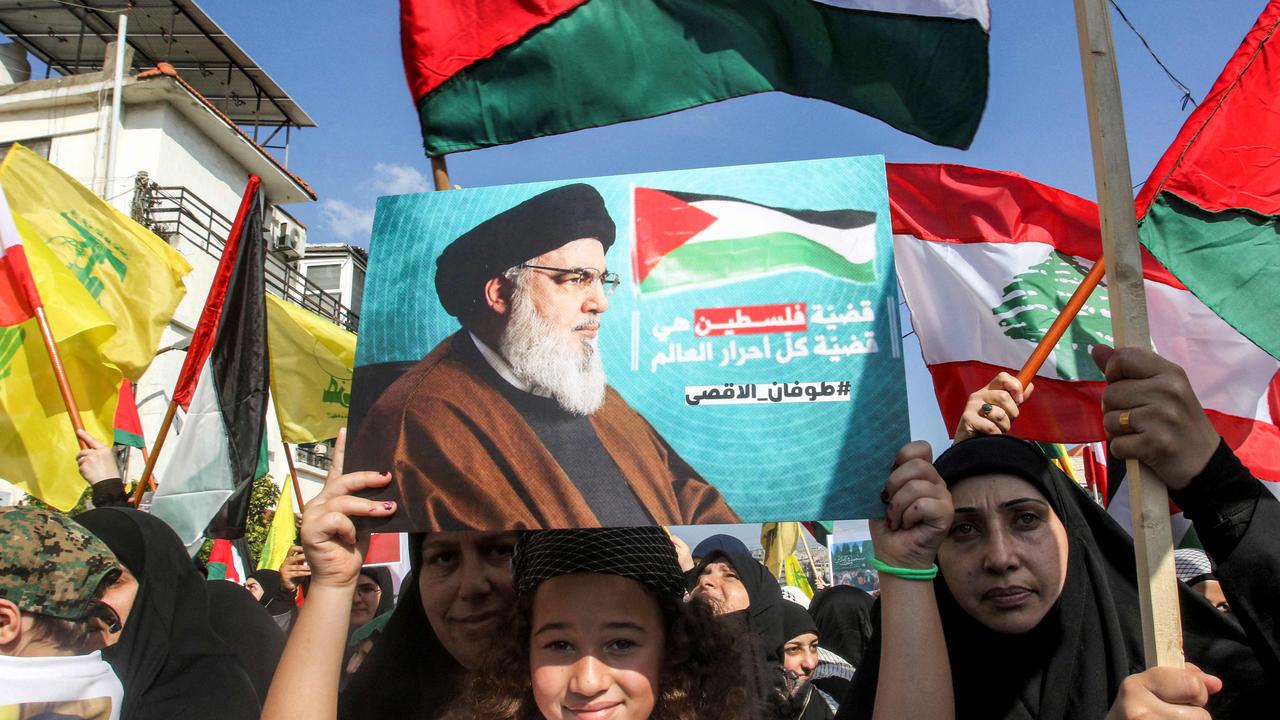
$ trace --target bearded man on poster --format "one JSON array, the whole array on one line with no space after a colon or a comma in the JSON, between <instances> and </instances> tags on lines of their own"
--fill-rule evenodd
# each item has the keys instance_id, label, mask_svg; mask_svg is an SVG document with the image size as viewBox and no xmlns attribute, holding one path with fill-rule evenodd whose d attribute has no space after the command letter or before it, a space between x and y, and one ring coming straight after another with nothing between
<instances>
[{"instance_id":1,"label":"bearded man on poster","mask_svg":"<svg viewBox=\"0 0 1280 720\"><path fill-rule=\"evenodd\" d=\"M419 530L543 528L739 522L733 510L606 381L596 338L619 276L606 270L605 254L615 239L616 228L597 189L583 183L551 189L481 223L452 242L437 259L436 289L444 309L463 325L390 386L372 406L348 452L355 468L391 471L394 483L368 497L400 501L395 522Z\"/></svg>"}]
</instances>

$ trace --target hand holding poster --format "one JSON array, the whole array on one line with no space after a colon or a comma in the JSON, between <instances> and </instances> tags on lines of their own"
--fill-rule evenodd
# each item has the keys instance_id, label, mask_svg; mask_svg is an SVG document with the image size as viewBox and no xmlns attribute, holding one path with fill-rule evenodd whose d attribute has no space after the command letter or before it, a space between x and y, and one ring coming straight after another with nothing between
<instances>
[{"instance_id":1,"label":"hand holding poster","mask_svg":"<svg viewBox=\"0 0 1280 720\"><path fill-rule=\"evenodd\" d=\"M384 198L378 204L353 387L349 469L392 471L395 482L368 497L399 500L400 510L378 530L478 529L708 523L878 515L878 487L908 429L883 161L872 157L610 177L575 183L544 183Z\"/></svg>"}]
</instances>

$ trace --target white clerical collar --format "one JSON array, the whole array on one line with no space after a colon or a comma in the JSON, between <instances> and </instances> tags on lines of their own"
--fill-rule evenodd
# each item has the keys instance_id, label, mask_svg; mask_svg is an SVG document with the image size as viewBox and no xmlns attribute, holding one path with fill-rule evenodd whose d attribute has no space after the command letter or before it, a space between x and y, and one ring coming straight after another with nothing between
<instances>
[{"instance_id":1,"label":"white clerical collar","mask_svg":"<svg viewBox=\"0 0 1280 720\"><path fill-rule=\"evenodd\" d=\"M471 338L477 348L488 364L507 382L521 391L545 397L551 397L546 394L532 390L525 382L516 377L511 367L503 357L492 349L472 332L468 331Z\"/></svg>"}]
</instances>

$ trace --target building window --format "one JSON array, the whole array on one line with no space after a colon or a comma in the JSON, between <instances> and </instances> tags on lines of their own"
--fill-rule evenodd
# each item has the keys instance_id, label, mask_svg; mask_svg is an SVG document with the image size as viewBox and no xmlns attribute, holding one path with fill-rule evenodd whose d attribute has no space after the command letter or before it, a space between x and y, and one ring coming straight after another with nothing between
<instances>
[{"instance_id":1,"label":"building window","mask_svg":"<svg viewBox=\"0 0 1280 720\"><path fill-rule=\"evenodd\" d=\"M0 158L7 154L10 148L15 144L20 143L27 148L45 160L49 159L51 141L49 137L41 138L26 139L7 143L0 143Z\"/></svg>"},{"instance_id":2,"label":"building window","mask_svg":"<svg viewBox=\"0 0 1280 720\"><path fill-rule=\"evenodd\" d=\"M341 284L341 264L314 264L307 267L306 274L309 281L320 289L340 298Z\"/></svg>"}]
</instances>

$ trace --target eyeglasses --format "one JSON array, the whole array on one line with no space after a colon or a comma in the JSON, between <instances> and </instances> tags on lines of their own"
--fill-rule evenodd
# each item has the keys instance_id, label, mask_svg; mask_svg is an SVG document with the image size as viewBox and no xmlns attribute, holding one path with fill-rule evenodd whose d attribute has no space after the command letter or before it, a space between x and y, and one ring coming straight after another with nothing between
<instances>
[{"instance_id":1,"label":"eyeglasses","mask_svg":"<svg viewBox=\"0 0 1280 720\"><path fill-rule=\"evenodd\" d=\"M611 272L601 272L591 268L563 268L526 264L520 264L520 268L534 269L562 273L561 283L566 284L585 292L598 280L599 280L606 296L611 296L620 284L620 278L618 274Z\"/></svg>"}]
</instances>

